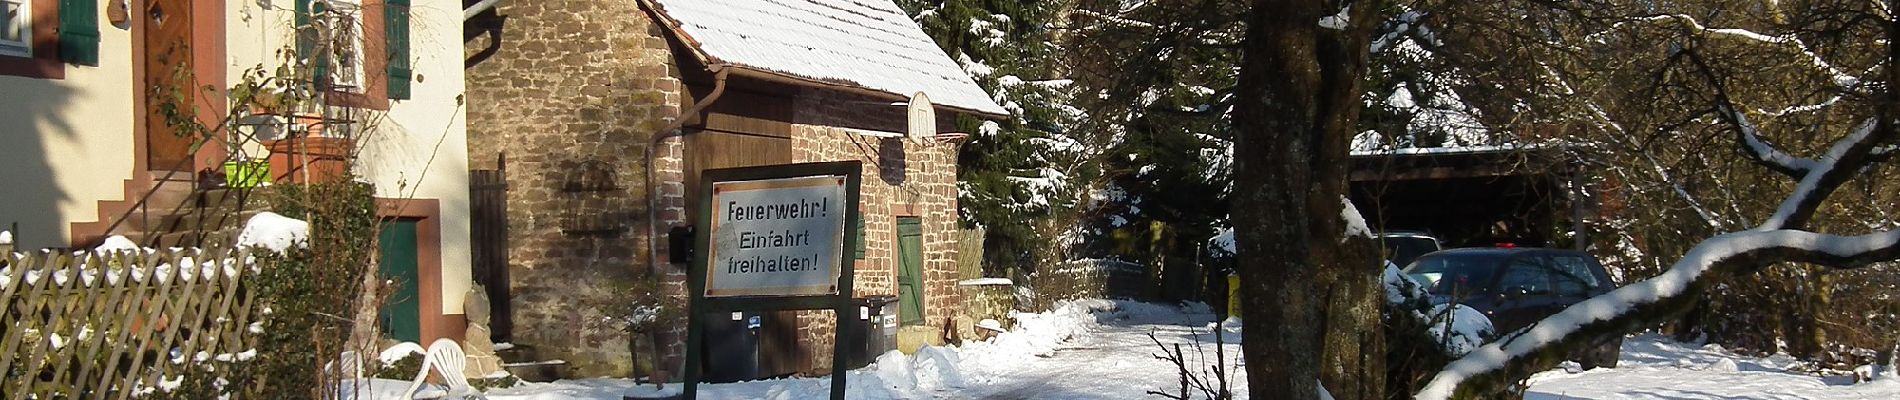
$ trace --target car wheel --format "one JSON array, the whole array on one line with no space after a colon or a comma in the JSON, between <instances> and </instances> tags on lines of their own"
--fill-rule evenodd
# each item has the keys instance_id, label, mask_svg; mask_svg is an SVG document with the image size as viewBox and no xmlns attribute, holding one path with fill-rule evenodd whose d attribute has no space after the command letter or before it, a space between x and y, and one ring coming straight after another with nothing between
<instances>
[{"instance_id":1,"label":"car wheel","mask_svg":"<svg viewBox=\"0 0 1900 400\"><path fill-rule=\"evenodd\" d=\"M1623 340L1621 337L1611 340L1585 351L1578 361L1581 366L1584 370L1589 370L1601 367L1616 368L1620 357L1620 347Z\"/></svg>"}]
</instances>

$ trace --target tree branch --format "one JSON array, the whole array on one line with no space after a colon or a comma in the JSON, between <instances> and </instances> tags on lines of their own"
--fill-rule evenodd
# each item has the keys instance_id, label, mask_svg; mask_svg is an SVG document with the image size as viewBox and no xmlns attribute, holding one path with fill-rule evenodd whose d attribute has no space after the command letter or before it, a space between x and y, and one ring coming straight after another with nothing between
<instances>
[{"instance_id":1,"label":"tree branch","mask_svg":"<svg viewBox=\"0 0 1900 400\"><path fill-rule=\"evenodd\" d=\"M1697 71L1714 88L1717 114L1735 128L1737 141L1744 152L1755 162L1779 173L1797 179L1802 179L1814 167L1815 161L1790 155L1763 139L1759 131L1733 103L1728 95L1726 87L1716 75L1712 67L1693 49L1684 49L1681 54L1689 59L1697 67Z\"/></svg>"},{"instance_id":2,"label":"tree branch","mask_svg":"<svg viewBox=\"0 0 1900 400\"><path fill-rule=\"evenodd\" d=\"M1869 119L1844 138L1834 143L1818 162L1813 163L1812 167L1801 179L1799 184L1772 216L1759 226L1756 230L1802 229L1823 201L1830 196L1839 186L1869 163L1882 157L1875 154L1875 145L1891 134L1891 125Z\"/></svg>"}]
</instances>

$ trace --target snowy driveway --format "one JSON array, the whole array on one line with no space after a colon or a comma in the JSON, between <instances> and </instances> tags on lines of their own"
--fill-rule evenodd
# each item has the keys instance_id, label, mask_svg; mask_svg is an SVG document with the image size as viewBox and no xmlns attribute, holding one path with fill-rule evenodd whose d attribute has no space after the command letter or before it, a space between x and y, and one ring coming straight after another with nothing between
<instances>
[{"instance_id":1,"label":"snowy driveway","mask_svg":"<svg viewBox=\"0 0 1900 400\"><path fill-rule=\"evenodd\" d=\"M1179 343L1195 365L1197 340L1205 352L1199 364L1212 364L1214 349L1207 323L1212 317L1203 306L1184 310L1170 306L1117 301L1090 300L1067 303L1052 312L1017 315L1018 325L1010 332L988 341L967 343L960 347L929 348L909 357L889 352L873 366L850 372L847 398L854 400L916 399L1121 399L1160 398L1146 393L1152 390L1172 392L1178 387L1175 365L1153 357L1162 350L1149 336L1150 331L1169 348ZM1845 376L1821 376L1789 371L1799 363L1783 355L1760 358L1737 355L1716 347L1679 344L1653 336L1638 336L1625 341L1620 367L1580 372L1555 370L1533 375L1527 400L1663 400L1740 399L1777 400L1900 399L1900 378L1857 384ZM534 384L489 392L489 399L501 400L617 399L634 386L630 380L593 379ZM800 378L701 386L701 399L822 399L828 392L828 378ZM1230 381L1237 398L1248 398L1244 371L1234 370ZM1224 346L1230 368L1239 357L1238 344Z\"/></svg>"},{"instance_id":2,"label":"snowy driveway","mask_svg":"<svg viewBox=\"0 0 1900 400\"><path fill-rule=\"evenodd\" d=\"M966 386L953 393L947 393L941 397L1009 400L1016 399L1108 399L1159 398L1145 393L1155 389L1173 394L1179 385L1175 366L1167 361L1154 358L1163 349L1147 336L1151 332L1169 347L1178 343L1191 360L1208 360L1204 364L1211 365L1215 355L1213 337L1203 326L1212 318L1212 314L1168 314L1136 311L1132 313L1098 313L1101 325L1088 328L1089 334L1076 336L1049 352L995 362L972 363L974 354L965 356ZM1239 345L1230 343L1225 346L1226 365L1232 370L1239 357ZM1244 388L1245 372L1236 370L1231 378L1233 387ZM1197 340L1201 342L1202 355L1197 355L1193 345ZM1239 398L1247 398L1242 388Z\"/></svg>"}]
</instances>

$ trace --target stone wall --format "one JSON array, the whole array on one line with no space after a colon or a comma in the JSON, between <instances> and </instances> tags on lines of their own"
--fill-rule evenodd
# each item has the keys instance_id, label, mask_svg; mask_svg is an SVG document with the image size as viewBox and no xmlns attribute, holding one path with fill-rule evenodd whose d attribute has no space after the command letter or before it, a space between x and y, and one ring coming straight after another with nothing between
<instances>
[{"instance_id":1,"label":"stone wall","mask_svg":"<svg viewBox=\"0 0 1900 400\"><path fill-rule=\"evenodd\" d=\"M881 106L890 102L829 91L807 90L798 98L793 139L794 162L859 160L864 163L860 200L865 223L866 258L856 264L854 296L897 295L896 217L919 216L923 224L925 325L941 328L955 322L962 298L956 287L958 272L956 263L958 226L956 177L957 147L953 144L941 144L928 139L871 137L852 130L904 132L907 118L902 107ZM811 362L804 371L819 374L829 373L835 319L830 311L805 311L800 313L800 346Z\"/></svg>"},{"instance_id":2,"label":"stone wall","mask_svg":"<svg viewBox=\"0 0 1900 400\"><path fill-rule=\"evenodd\" d=\"M680 74L665 37L634 1L502 2L497 12L506 17L499 49L467 70L469 153L473 168L492 168L498 154L507 156L509 259L514 327L512 341L536 347L540 358L569 360L571 376L625 376L631 369L625 334L614 329L590 303L606 301L617 284L647 271L645 172L642 161L651 135L667 126L682 111ZM662 229L679 220L683 205L678 144L676 139L661 150L667 157L657 162L667 193ZM479 57L490 44L487 38L466 41L468 55ZM673 291L679 291L684 272L669 267Z\"/></svg>"}]
</instances>

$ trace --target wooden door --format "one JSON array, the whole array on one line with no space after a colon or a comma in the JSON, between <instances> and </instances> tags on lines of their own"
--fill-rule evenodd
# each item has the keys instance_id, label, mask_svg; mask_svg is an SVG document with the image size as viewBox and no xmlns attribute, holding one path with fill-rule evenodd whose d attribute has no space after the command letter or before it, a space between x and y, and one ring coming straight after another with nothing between
<instances>
[{"instance_id":1,"label":"wooden door","mask_svg":"<svg viewBox=\"0 0 1900 400\"><path fill-rule=\"evenodd\" d=\"M900 304L899 315L901 323L905 325L915 325L924 323L924 287L922 283L923 269L923 253L921 219L917 217L898 217L897 222L897 242L900 259L898 275L898 292Z\"/></svg>"},{"instance_id":2,"label":"wooden door","mask_svg":"<svg viewBox=\"0 0 1900 400\"><path fill-rule=\"evenodd\" d=\"M143 40L144 93L139 94L146 99L145 119L147 151L145 155L148 169L156 171L175 170L190 171L195 169L191 162L194 134L178 125L195 119L197 93L191 60L192 26L191 2L187 0L149 0L145 5L141 18L145 34Z\"/></svg>"},{"instance_id":3,"label":"wooden door","mask_svg":"<svg viewBox=\"0 0 1900 400\"><path fill-rule=\"evenodd\" d=\"M395 281L398 286L384 302L380 315L380 326L387 335L399 341L420 342L419 275L418 220L395 220L384 223L379 238L380 259L378 269L379 277L386 281Z\"/></svg>"},{"instance_id":4,"label":"wooden door","mask_svg":"<svg viewBox=\"0 0 1900 400\"><path fill-rule=\"evenodd\" d=\"M470 225L472 264L471 272L475 282L482 285L489 300L491 338L499 343L512 339L512 319L508 256L507 204L506 197L508 186L505 180L505 158L498 169L490 170L470 170L470 204L471 212Z\"/></svg>"}]
</instances>

